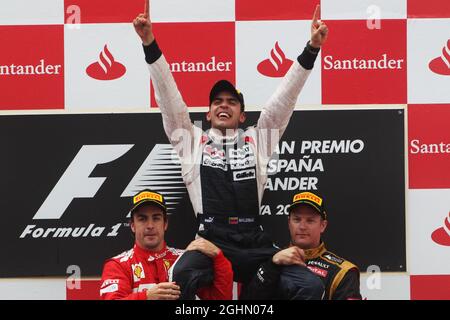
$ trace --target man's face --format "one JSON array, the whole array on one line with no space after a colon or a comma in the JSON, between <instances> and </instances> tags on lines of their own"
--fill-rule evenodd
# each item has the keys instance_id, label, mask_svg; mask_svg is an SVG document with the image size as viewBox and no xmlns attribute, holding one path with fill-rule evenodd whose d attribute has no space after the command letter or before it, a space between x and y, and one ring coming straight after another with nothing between
<instances>
[{"instance_id":1,"label":"man's face","mask_svg":"<svg viewBox=\"0 0 450 320\"><path fill-rule=\"evenodd\" d=\"M141 248L152 251L160 251L164 245L164 235L168 225L167 221L164 216L162 209L154 205L145 205L138 208L132 215L131 228L135 236L135 241Z\"/></svg>"},{"instance_id":2,"label":"man's face","mask_svg":"<svg viewBox=\"0 0 450 320\"><path fill-rule=\"evenodd\" d=\"M244 112L241 112L241 105L237 98L228 92L220 92L215 98L212 102L210 109L207 114L207 120L212 122L211 123L212 128L215 128L224 131L227 129L237 129L239 126L239 124L244 122L246 117Z\"/></svg>"},{"instance_id":3,"label":"man's face","mask_svg":"<svg viewBox=\"0 0 450 320\"><path fill-rule=\"evenodd\" d=\"M292 244L304 249L310 249L318 247L320 243L321 234L324 232L327 225L327 221L322 219L318 212L310 206L301 204L295 207L291 211L288 221Z\"/></svg>"}]
</instances>

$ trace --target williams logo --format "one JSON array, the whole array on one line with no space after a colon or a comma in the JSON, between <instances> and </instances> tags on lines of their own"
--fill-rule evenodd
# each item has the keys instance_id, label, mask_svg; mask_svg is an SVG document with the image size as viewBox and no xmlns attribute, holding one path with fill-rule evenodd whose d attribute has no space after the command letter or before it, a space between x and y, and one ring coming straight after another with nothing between
<instances>
[{"instance_id":1,"label":"williams logo","mask_svg":"<svg viewBox=\"0 0 450 320\"><path fill-rule=\"evenodd\" d=\"M266 76L271 77L283 77L287 72L290 68L293 63L293 61L286 58L285 54L279 46L277 41L270 53L270 57L258 64L257 69L260 73Z\"/></svg>"},{"instance_id":2,"label":"williams logo","mask_svg":"<svg viewBox=\"0 0 450 320\"><path fill-rule=\"evenodd\" d=\"M442 227L439 228L432 233L431 237L433 241L440 245L446 246L450 246L450 211L448 215L445 219Z\"/></svg>"},{"instance_id":3,"label":"williams logo","mask_svg":"<svg viewBox=\"0 0 450 320\"><path fill-rule=\"evenodd\" d=\"M99 80L113 80L117 79L121 77L126 73L126 69L124 65L116 61L115 61L114 57L108 49L107 45L105 45L103 51L99 54L99 58L97 62L93 63L87 67L86 72L90 77Z\"/></svg>"},{"instance_id":4,"label":"williams logo","mask_svg":"<svg viewBox=\"0 0 450 320\"><path fill-rule=\"evenodd\" d=\"M434 59L429 63L429 67L432 72L442 75L450 75L450 38L447 42L446 46L443 47L441 56Z\"/></svg>"}]
</instances>

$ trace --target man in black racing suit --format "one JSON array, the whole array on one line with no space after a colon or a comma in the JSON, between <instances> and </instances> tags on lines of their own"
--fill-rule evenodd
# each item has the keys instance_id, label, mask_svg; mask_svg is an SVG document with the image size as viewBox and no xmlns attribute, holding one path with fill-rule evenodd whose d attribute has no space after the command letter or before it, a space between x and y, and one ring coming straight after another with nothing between
<instances>
[{"instance_id":1,"label":"man in black racing suit","mask_svg":"<svg viewBox=\"0 0 450 320\"><path fill-rule=\"evenodd\" d=\"M269 299L284 298L287 293L285 285L280 288L280 283L283 279L282 266L290 265L294 268L306 266L321 279L325 287L325 300L361 300L359 270L357 266L327 250L324 243L321 239L321 235L326 229L328 222L328 217L324 207L323 198L313 192L302 192L295 195L289 210L288 224L291 238L291 247L280 251L260 267L252 280L241 295L242 299Z\"/></svg>"},{"instance_id":2,"label":"man in black racing suit","mask_svg":"<svg viewBox=\"0 0 450 320\"><path fill-rule=\"evenodd\" d=\"M169 140L180 157L183 179L186 185L199 225L198 235L211 241L222 250L233 266L234 280L245 284L250 280L259 266L273 256L279 250L262 230L259 219L259 209L267 176L266 167L274 149L287 126L299 94L310 74L321 46L325 42L328 32L327 26L318 19L320 7L316 8L311 28L311 39L307 44L302 54L297 58L279 86L262 110L257 124L243 131L238 128L245 121L244 102L243 95L227 80L218 81L210 91L210 108L206 116L212 127L206 132L191 123L187 107L178 90L166 60L154 37L148 11L149 5L146 0L145 10L133 22L136 31L142 41L146 60L151 76L157 102L162 114L164 128ZM291 298L311 298L320 299L323 292L323 285L310 271L305 268L294 272L300 273L298 283L299 290ZM173 273L174 280L181 285L184 299L194 298L195 284L190 282L187 270L193 269L188 253L180 258Z\"/></svg>"}]
</instances>

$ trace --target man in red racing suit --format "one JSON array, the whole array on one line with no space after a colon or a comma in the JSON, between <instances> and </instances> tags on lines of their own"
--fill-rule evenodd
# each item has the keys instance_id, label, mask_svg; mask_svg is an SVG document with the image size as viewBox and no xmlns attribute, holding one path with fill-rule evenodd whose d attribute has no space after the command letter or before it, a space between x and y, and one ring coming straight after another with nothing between
<instances>
[{"instance_id":1,"label":"man in red racing suit","mask_svg":"<svg viewBox=\"0 0 450 320\"><path fill-rule=\"evenodd\" d=\"M167 228L167 217L164 199L161 194L148 190L144 190L133 197L133 206L131 210L131 228L136 238L134 247L130 250L123 253L106 261L104 266L100 291L101 298L105 300L114 300L118 299L131 300L172 300L180 298L180 288L171 278L171 272L178 259L186 251L168 247L164 240L164 234ZM230 262L226 259L221 250L207 240L200 238L190 243L186 250L198 254L200 259L206 256L213 263L207 268L214 271L209 273L205 270L200 270L196 267L186 272L193 272L194 285L197 289L197 296L202 299L209 299L232 300L232 292L233 274Z\"/></svg>"}]
</instances>

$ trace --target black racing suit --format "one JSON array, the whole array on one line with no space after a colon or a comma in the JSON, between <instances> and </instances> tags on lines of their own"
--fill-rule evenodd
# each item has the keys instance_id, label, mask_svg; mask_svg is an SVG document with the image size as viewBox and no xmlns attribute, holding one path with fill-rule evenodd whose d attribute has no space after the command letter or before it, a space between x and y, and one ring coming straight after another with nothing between
<instances>
[{"instance_id":1,"label":"black racing suit","mask_svg":"<svg viewBox=\"0 0 450 320\"><path fill-rule=\"evenodd\" d=\"M174 80L164 56L155 41L148 46L143 46L149 69L157 103L161 110L165 132L180 158L183 179L186 185L199 225L198 235L210 240L222 250L233 266L234 280L243 283L250 281L258 266L272 257L278 249L263 231L259 219L259 210L267 177L267 165L274 149L287 126L299 94L310 73L317 55L309 45L293 64L276 91L263 108L256 126L249 127L245 131L235 130L225 137L215 128L206 132L191 123L187 106L183 100ZM186 266L184 260L189 260L190 252L180 258L177 267L182 268ZM174 280L176 278L177 270L174 270Z\"/></svg>"},{"instance_id":2,"label":"black racing suit","mask_svg":"<svg viewBox=\"0 0 450 320\"><path fill-rule=\"evenodd\" d=\"M331 300L361 300L360 288L359 269L355 265L327 250L323 242L320 246L314 249L305 250L305 262L308 268L321 279L325 287L325 294L324 299ZM271 261L268 261L260 267L252 280L241 295L242 299L281 299L285 298L286 292L285 286L280 289L280 281L283 281L282 268ZM293 268L298 268L298 266L293 266Z\"/></svg>"}]
</instances>

